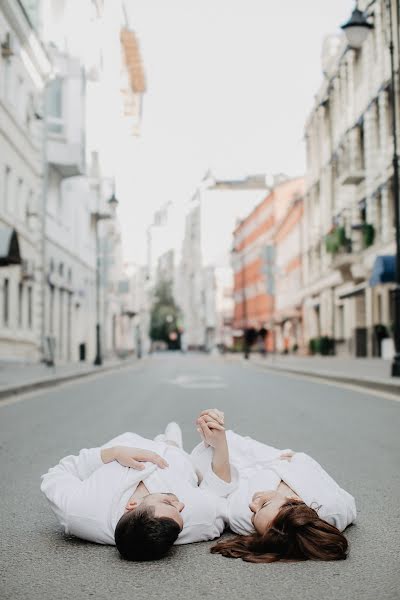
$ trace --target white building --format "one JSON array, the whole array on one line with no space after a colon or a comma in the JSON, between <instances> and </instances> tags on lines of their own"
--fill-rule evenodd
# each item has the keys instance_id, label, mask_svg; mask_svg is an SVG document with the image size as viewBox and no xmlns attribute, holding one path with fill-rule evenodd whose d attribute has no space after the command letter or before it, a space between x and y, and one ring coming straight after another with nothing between
<instances>
[{"instance_id":1,"label":"white building","mask_svg":"<svg viewBox=\"0 0 400 600\"><path fill-rule=\"evenodd\" d=\"M372 10L374 27L360 50L353 50L347 47L343 36L327 39L323 54L324 81L317 93L315 103L306 125L307 161L307 175L303 238L305 242L303 259L305 288L304 318L306 340L326 336L334 339L337 354L361 356L380 356L382 336L390 333L393 316L390 300L391 283L382 283L372 288L369 282L377 257L394 256L394 201L392 187L392 162L393 144L389 103L390 67L388 44L388 19L386 3L382 0L367 3ZM399 69L398 52L395 48L397 74ZM366 8L367 2L358 3L361 10Z\"/></svg>"},{"instance_id":2,"label":"white building","mask_svg":"<svg viewBox=\"0 0 400 600\"><path fill-rule=\"evenodd\" d=\"M122 2L105 2L88 0L78 3L66 3L61 0L42 0L38 18L44 39L53 57L54 76L48 87L46 107L47 138L46 151L48 166L45 181L47 192L46 243L45 252L47 273L45 299L45 338L54 340L57 360L92 360L96 354L96 322L101 326L101 353L105 356L125 352L126 322L122 310L119 285L124 276L120 227L108 202L118 186L118 176L121 163L130 168L128 163L119 157L127 140L138 133L141 111L141 99L144 89L144 79L136 38L126 25ZM98 258L100 271L99 292L96 291L96 271Z\"/></svg>"},{"instance_id":3,"label":"white building","mask_svg":"<svg viewBox=\"0 0 400 600\"><path fill-rule=\"evenodd\" d=\"M33 27L22 3L15 0L3 0L0 6L0 246L0 359L35 361L40 356L41 306L42 258L41 253L42 222L40 216L42 212L42 122L37 118L40 112L42 91L51 68L50 60Z\"/></svg>"}]
</instances>

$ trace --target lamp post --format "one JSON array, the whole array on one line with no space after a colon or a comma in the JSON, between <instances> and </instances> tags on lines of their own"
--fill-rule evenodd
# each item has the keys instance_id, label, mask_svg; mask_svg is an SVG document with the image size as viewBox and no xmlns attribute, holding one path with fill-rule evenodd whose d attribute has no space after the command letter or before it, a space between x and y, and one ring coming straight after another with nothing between
<instances>
[{"instance_id":1,"label":"lamp post","mask_svg":"<svg viewBox=\"0 0 400 600\"><path fill-rule=\"evenodd\" d=\"M394 337L395 353L392 365L391 372L392 376L400 377L400 206L399 161L397 145L396 84L396 74L394 60L394 43L393 20L392 4L391 0L386 0L386 7L389 17L389 44L391 75L390 95L391 117L391 122L393 142L393 154L392 158L393 176L393 193L395 224L396 256L395 289L393 290L394 310ZM357 4L348 22L341 26L345 33L349 46L355 49L360 49L373 25L367 19L371 16L359 10Z\"/></svg>"},{"instance_id":2,"label":"lamp post","mask_svg":"<svg viewBox=\"0 0 400 600\"><path fill-rule=\"evenodd\" d=\"M100 285L101 281L100 273L101 261L99 247L99 236L98 225L99 221L111 219L114 217L116 208L118 203L114 190L111 197L108 201L111 213L101 213L98 211L92 213L92 218L95 225L95 241L96 263L96 327L95 331L96 341L96 353L94 361L94 366L102 366L103 360L101 346L101 335L100 312Z\"/></svg>"}]
</instances>

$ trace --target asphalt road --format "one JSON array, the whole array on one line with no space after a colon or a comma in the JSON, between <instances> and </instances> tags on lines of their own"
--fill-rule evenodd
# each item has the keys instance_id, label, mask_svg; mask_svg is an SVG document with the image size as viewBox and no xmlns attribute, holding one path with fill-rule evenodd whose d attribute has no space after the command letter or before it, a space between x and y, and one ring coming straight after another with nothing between
<instances>
[{"instance_id":1,"label":"asphalt road","mask_svg":"<svg viewBox=\"0 0 400 600\"><path fill-rule=\"evenodd\" d=\"M400 403L381 396L267 372L250 364L203 356L160 355L145 360L129 369L30 395L11 403L0 403L1 501L0 599L81 599L85 598L129 600L162 599L243 599L272 598L276 600L367 599L399 599L400 479L399 464ZM228 426L240 432L279 447L289 447L310 453L356 498L359 514L357 524L347 529L352 551L348 560L334 563L278 563L270 565L254 565L209 554L209 543L176 547L170 557L158 562L141 564L123 562L113 547L99 546L64 537L39 489L39 476L66 454L77 452L82 447L95 446L128 429L152 438L163 429L167 421L173 419L181 422L187 450L198 443L193 421L200 408L218 406L225 411Z\"/></svg>"}]
</instances>

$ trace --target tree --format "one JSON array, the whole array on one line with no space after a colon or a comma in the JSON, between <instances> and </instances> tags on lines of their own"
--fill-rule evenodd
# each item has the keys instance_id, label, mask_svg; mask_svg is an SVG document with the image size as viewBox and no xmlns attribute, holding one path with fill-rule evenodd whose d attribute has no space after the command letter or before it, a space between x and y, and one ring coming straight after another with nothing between
<instances>
[{"instance_id":1,"label":"tree","mask_svg":"<svg viewBox=\"0 0 400 600\"><path fill-rule=\"evenodd\" d=\"M169 349L180 349L180 331L179 327L180 315L180 311L174 300L172 292L172 282L163 280L158 283L154 291L154 302L151 310L150 331L150 337L152 341L162 341L167 343Z\"/></svg>"}]
</instances>

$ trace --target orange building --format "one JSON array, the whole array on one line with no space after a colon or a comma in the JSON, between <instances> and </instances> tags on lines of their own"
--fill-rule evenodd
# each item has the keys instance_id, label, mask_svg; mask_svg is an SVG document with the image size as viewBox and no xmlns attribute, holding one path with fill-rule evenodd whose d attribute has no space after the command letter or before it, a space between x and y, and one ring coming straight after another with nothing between
<instances>
[{"instance_id":1,"label":"orange building","mask_svg":"<svg viewBox=\"0 0 400 600\"><path fill-rule=\"evenodd\" d=\"M278 225L283 220L295 198L303 195L304 185L303 177L291 179L280 177L275 179L275 184L263 201L238 225L234 232L234 239L232 257L232 264L234 272L234 329L238 332L248 328L267 329L266 347L270 351L275 349L274 323L276 268L276 252L275 237Z\"/></svg>"},{"instance_id":2,"label":"orange building","mask_svg":"<svg viewBox=\"0 0 400 600\"><path fill-rule=\"evenodd\" d=\"M275 284L274 313L273 317L275 348L278 352L285 353L296 351L303 352L304 346L302 317L303 283L302 263L303 231L303 219L304 203L302 191L299 187L298 193L293 198L280 222L276 224L275 237L275 263L276 267Z\"/></svg>"}]
</instances>

